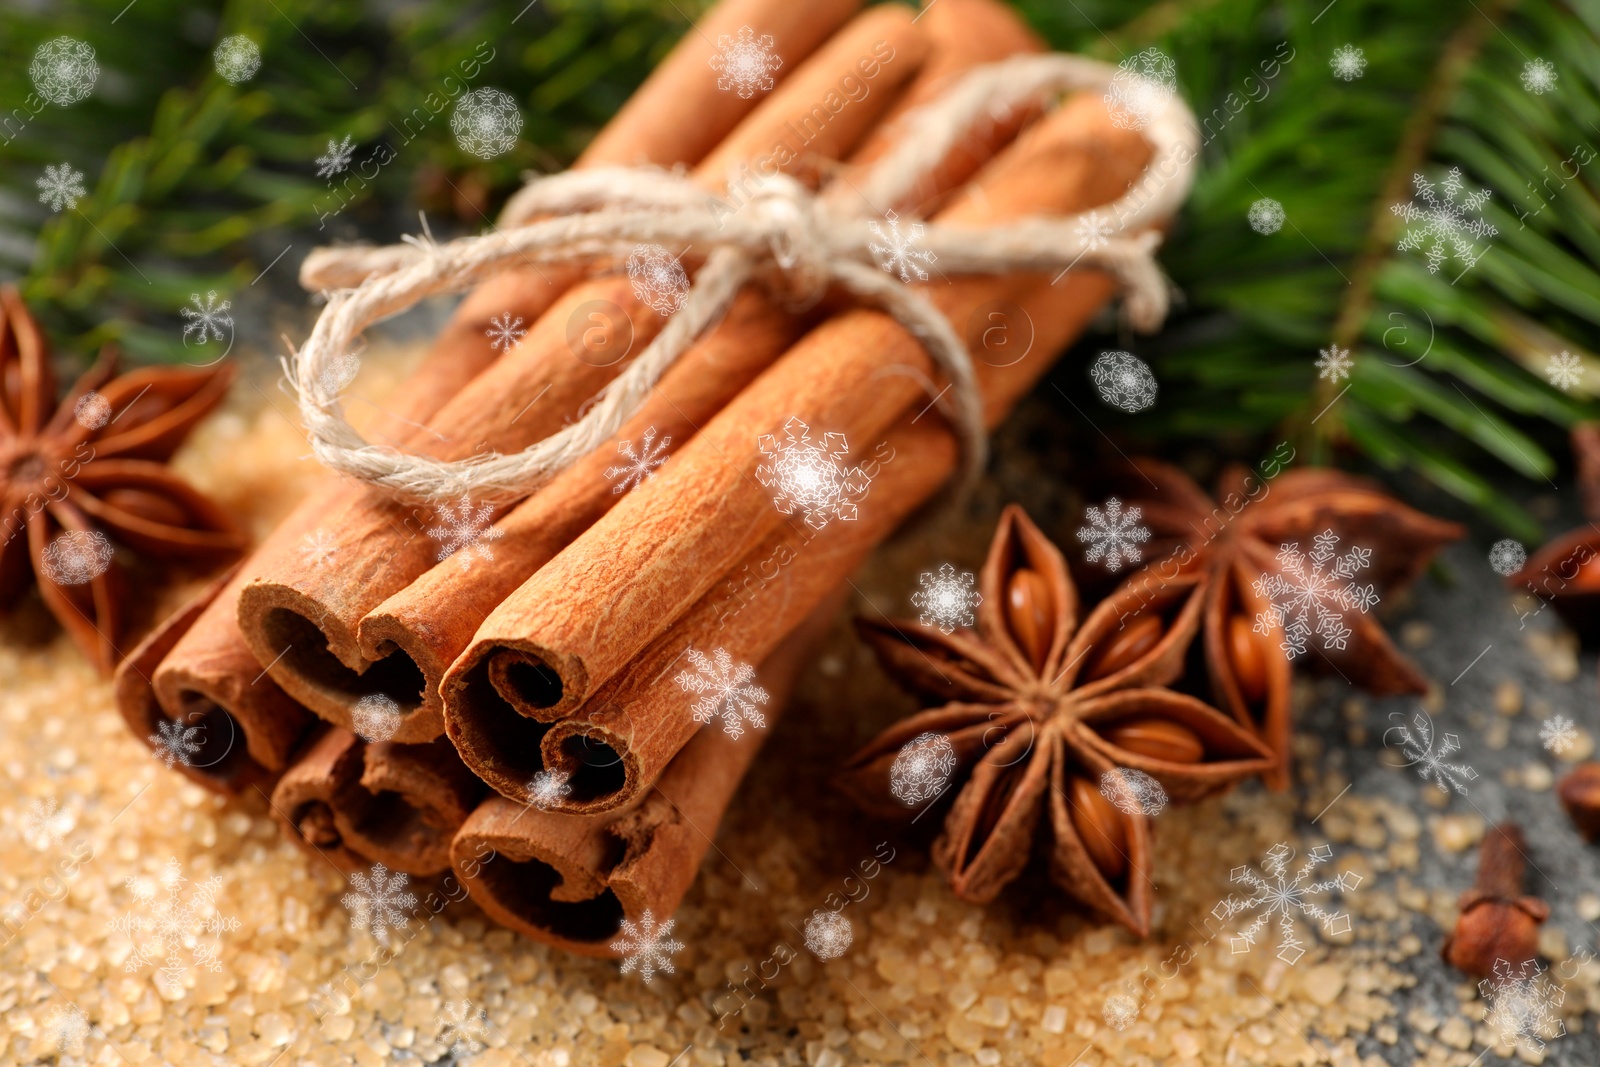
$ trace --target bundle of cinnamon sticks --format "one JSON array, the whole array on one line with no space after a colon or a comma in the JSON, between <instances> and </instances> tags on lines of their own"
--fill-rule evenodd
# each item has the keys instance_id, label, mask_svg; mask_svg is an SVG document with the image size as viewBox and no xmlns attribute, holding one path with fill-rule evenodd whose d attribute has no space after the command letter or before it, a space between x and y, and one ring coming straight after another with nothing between
<instances>
[{"instance_id":1,"label":"bundle of cinnamon sticks","mask_svg":"<svg viewBox=\"0 0 1600 1067\"><path fill-rule=\"evenodd\" d=\"M508 926L575 951L604 956L622 918L673 912L817 633L837 607L836 593L875 545L944 485L957 463L957 439L930 401L938 375L921 343L891 317L832 296L799 312L752 286L670 369L615 439L518 504L472 518L493 523L494 541L441 559L434 536L447 511L411 508L356 480L331 475L253 554L148 637L117 672L119 706L140 738L196 728L176 769L219 792L261 791L298 841L348 871L376 862L420 876L456 868L483 909ZM900 119L975 67L1042 47L1001 0L940 0L920 12L893 3L859 11L859 0L723 0L687 35L576 164L684 166L708 190L736 197L744 175L781 171L833 198L860 196L849 177L892 147ZM444 460L524 448L568 423L666 322L626 276L530 266L486 280L464 300L373 435ZM1116 128L1098 95L1081 95L1053 109L1012 110L964 138L904 203L870 205L870 211L977 225L1086 210L1120 197L1143 170L1151 149L1137 132ZM922 290L981 356L984 309L1002 305L1031 319L1034 341L1026 359L976 363L985 421L994 427L1113 293L1108 277L1078 270L1065 276L933 277ZM851 519L811 524L776 507L760 443L804 440L839 442L867 487ZM720 89L711 57L744 27L775 42L774 89L747 97ZM750 720L706 723L696 684L750 703ZM668 457L643 465L626 493L605 472L648 441ZM503 355L490 344L489 321L507 314L531 326ZM313 257L303 274L313 281L334 277Z\"/></svg>"}]
</instances>

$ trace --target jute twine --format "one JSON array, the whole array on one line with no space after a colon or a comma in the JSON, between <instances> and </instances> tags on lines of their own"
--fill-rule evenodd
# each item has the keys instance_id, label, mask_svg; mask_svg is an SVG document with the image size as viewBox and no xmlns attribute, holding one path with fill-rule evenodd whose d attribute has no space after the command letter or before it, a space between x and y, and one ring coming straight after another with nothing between
<instances>
[{"instance_id":1,"label":"jute twine","mask_svg":"<svg viewBox=\"0 0 1600 1067\"><path fill-rule=\"evenodd\" d=\"M815 301L831 283L893 316L919 339L950 384L946 413L961 440L967 482L981 473L987 450L980 397L969 352L953 327L922 293L879 268L869 247L872 206L902 204L970 129L1025 104L1075 90L1103 88L1131 77L1106 64L1067 54L1016 57L973 70L936 101L906 116L896 146L862 175L818 195L784 175L759 179L755 194L740 204L720 199L681 175L654 168L593 168L536 179L512 197L495 232L439 244L427 237L384 248L321 248L305 261L301 283L328 291L328 301L305 345L285 364L314 453L322 463L406 502L425 503L466 496L480 502L507 503L532 494L569 465L611 439L690 344L719 320L743 285L754 279L788 301ZM677 255L689 247L710 250L680 308L632 363L597 395L582 418L518 453L486 453L450 463L366 441L344 418L332 362L351 350L365 328L434 294L465 290L498 271L517 266L619 261L642 243L660 244ZM1120 284L1128 323L1143 332L1157 329L1168 308L1168 284L1153 257L1161 236L1150 227L1176 213L1189 188L1198 141L1195 119L1176 93L1142 82L1141 131L1154 150L1144 180L1122 198L1093 212L976 228L927 223L916 248L933 252L941 271L957 275L1092 269L1108 273Z\"/></svg>"}]
</instances>

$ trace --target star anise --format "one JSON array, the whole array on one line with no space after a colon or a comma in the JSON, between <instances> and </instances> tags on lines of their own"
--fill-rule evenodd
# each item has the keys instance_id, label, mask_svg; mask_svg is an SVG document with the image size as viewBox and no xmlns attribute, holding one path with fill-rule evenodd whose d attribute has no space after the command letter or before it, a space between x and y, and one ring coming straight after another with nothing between
<instances>
[{"instance_id":1,"label":"star anise","mask_svg":"<svg viewBox=\"0 0 1600 1067\"><path fill-rule=\"evenodd\" d=\"M1464 535L1463 527L1413 510L1364 479L1329 469L1281 471L1282 459L1266 460L1260 474L1235 465L1222 472L1214 501L1178 468L1154 459L1136 459L1119 486L1122 498L1139 506L1153 535L1144 557L1151 562L1126 584L1140 591L1168 588L1179 574L1198 578L1190 595L1201 601L1204 658L1215 701L1266 743L1278 761L1267 782L1276 789L1288 785L1290 732L1290 638L1275 617L1270 577L1287 573L1285 546L1307 554L1335 542L1362 555L1358 580L1386 592L1413 581L1443 545ZM1329 575L1303 566L1309 581L1281 600L1301 599L1307 615L1330 628L1298 637L1308 662L1330 665L1355 685L1381 695L1427 691L1427 679L1395 646L1364 604L1335 613L1339 591L1326 586Z\"/></svg>"},{"instance_id":2,"label":"star anise","mask_svg":"<svg viewBox=\"0 0 1600 1067\"><path fill-rule=\"evenodd\" d=\"M241 550L244 538L223 510L170 471L165 463L199 420L220 402L234 373L228 366L197 370L146 368L115 378L116 356L107 349L59 403L48 341L13 287L0 289L0 538L0 606L9 605L28 587L31 569L45 604L94 663L105 671L115 663L124 586L110 540L155 556L205 561Z\"/></svg>"},{"instance_id":3,"label":"star anise","mask_svg":"<svg viewBox=\"0 0 1600 1067\"><path fill-rule=\"evenodd\" d=\"M926 800L927 792L907 796L902 763L932 736L953 755L951 771L965 776L932 854L961 898L986 903L1025 868L1044 814L1050 876L1067 894L1141 934L1148 933L1151 902L1151 817L1159 801L1128 787L1153 780L1173 802L1191 801L1272 767L1271 753L1253 735L1198 699L1163 687L1182 673L1185 654L1199 624L1200 601L1188 595L1201 578L1183 575L1163 594L1144 604L1122 589L1101 603L1080 624L1077 595L1062 554L1015 505L1003 513L982 572L976 630L944 631L909 620L857 622L887 670L911 689L947 704L897 722L848 761L840 784L874 814L908 814L907 800Z\"/></svg>"},{"instance_id":4,"label":"star anise","mask_svg":"<svg viewBox=\"0 0 1600 1067\"><path fill-rule=\"evenodd\" d=\"M1525 564L1505 577L1507 586L1529 592L1553 606L1587 647L1600 642L1600 423L1580 423L1570 433L1580 498L1586 524L1554 537L1526 559Z\"/></svg>"}]
</instances>

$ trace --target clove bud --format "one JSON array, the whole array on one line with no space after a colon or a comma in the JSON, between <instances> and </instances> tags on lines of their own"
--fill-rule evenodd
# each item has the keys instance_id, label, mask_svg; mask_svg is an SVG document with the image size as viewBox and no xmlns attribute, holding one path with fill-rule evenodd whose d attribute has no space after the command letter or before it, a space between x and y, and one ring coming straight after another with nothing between
<instances>
[{"instance_id":1,"label":"clove bud","mask_svg":"<svg viewBox=\"0 0 1600 1067\"><path fill-rule=\"evenodd\" d=\"M1489 829L1480 846L1478 872L1474 886L1459 898L1460 913L1453 933L1445 941L1441 953L1446 962L1467 974L1480 978L1491 975L1497 960L1505 960L1515 965L1537 956L1538 928L1549 917L1549 906L1539 898L1522 894L1525 868L1525 836L1515 823L1503 823Z\"/></svg>"}]
</instances>

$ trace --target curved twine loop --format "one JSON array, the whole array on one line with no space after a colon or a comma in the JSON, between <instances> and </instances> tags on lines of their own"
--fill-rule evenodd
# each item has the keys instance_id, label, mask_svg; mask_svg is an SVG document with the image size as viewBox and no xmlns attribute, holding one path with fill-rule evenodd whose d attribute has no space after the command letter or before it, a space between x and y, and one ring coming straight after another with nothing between
<instances>
[{"instance_id":1,"label":"curved twine loop","mask_svg":"<svg viewBox=\"0 0 1600 1067\"><path fill-rule=\"evenodd\" d=\"M536 179L510 198L497 231L438 245L426 236L385 248L318 249L301 268L303 285L332 290L311 335L285 367L316 457L328 467L366 481L402 501L425 503L466 495L498 504L523 498L615 435L674 361L723 314L741 287L754 278L799 300L814 300L832 283L891 315L923 343L952 386L951 420L964 448L963 485L981 473L987 450L981 400L969 352L952 326L921 292L880 270L872 258L862 204L900 204L975 123L1048 94L1109 86L1117 68L1074 55L1022 56L975 69L937 100L907 116L897 146L852 184L860 199L830 191L819 196L783 174L762 180L754 196L741 206L716 198L681 174L653 168L594 168ZM444 461L369 443L344 419L338 391L326 371L375 322L404 311L431 294L460 291L512 264L559 264L621 258L641 243L712 248L678 312L627 369L600 391L584 417L520 452ZM1147 228L1174 213L1187 193L1199 141L1193 115L1175 94L1165 95L1142 130L1154 150L1141 187L1095 212L975 228L925 223L921 243L949 273L995 273L1092 268L1112 274L1125 292L1124 313L1135 329L1154 330L1168 308L1168 285L1153 257L1161 235ZM1095 231L1114 217L1120 233L1108 237Z\"/></svg>"}]
</instances>

